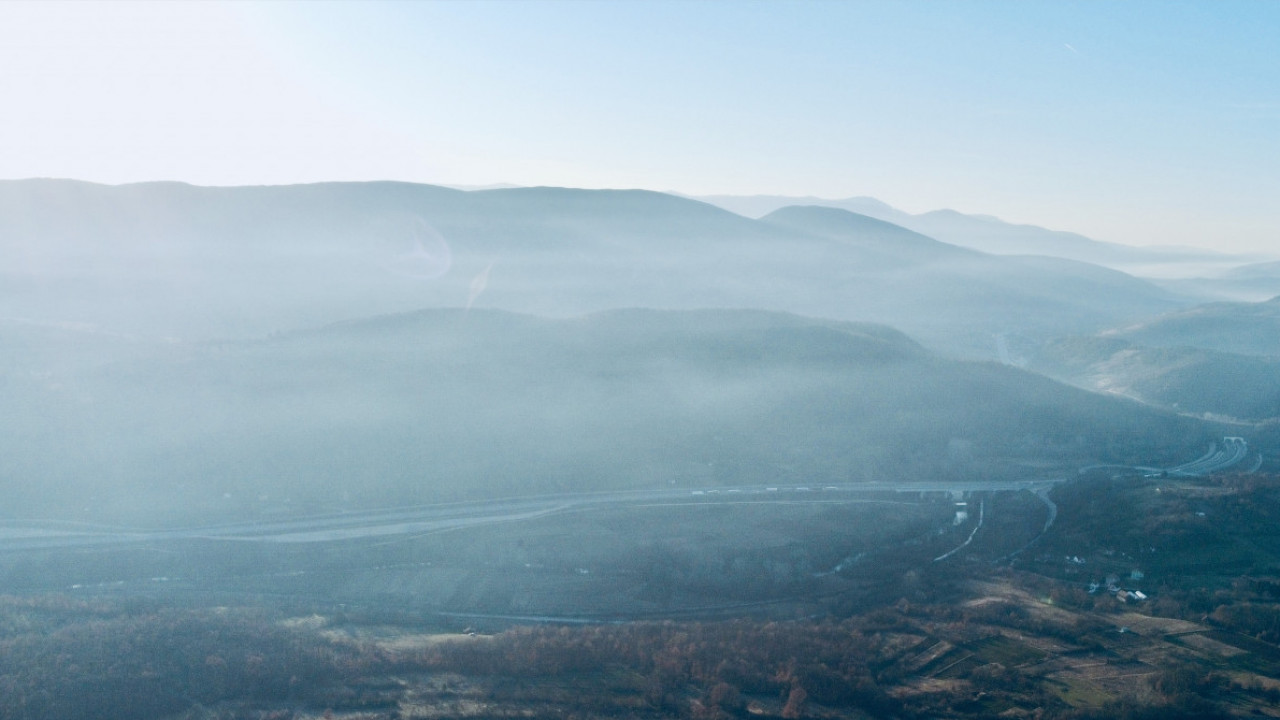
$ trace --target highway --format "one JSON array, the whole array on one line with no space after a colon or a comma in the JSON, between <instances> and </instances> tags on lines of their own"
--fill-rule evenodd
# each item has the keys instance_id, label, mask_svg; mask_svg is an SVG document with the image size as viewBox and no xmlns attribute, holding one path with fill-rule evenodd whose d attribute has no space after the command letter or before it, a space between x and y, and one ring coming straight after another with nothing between
<instances>
[{"instance_id":1,"label":"highway","mask_svg":"<svg viewBox=\"0 0 1280 720\"><path fill-rule=\"evenodd\" d=\"M1211 445L1207 454L1193 461L1167 470L1168 474L1172 476L1197 477L1206 475L1232 467L1244 461L1249 453L1247 443L1242 438L1234 437L1223 438L1223 445L1220 449L1216 443Z\"/></svg>"},{"instance_id":2,"label":"highway","mask_svg":"<svg viewBox=\"0 0 1280 720\"><path fill-rule=\"evenodd\" d=\"M497 523L524 521L564 512L579 512L631 504L826 503L883 502L866 496L876 494L962 493L1030 490L1047 500L1047 490L1066 478L1004 481L958 481L868 482L818 486L781 485L702 488L668 488L648 490L542 495L491 500L365 510L276 520L195 527L156 529L122 528L63 522L27 520L0 523L0 552L49 549L63 549L200 540L234 543L322 543L374 538L409 537ZM1157 468L1114 466L1144 472L1164 472L1171 476L1198 477L1241 464L1249 455L1247 443L1239 438L1224 438L1220 447L1215 442L1201 458L1163 471Z\"/></svg>"},{"instance_id":3,"label":"highway","mask_svg":"<svg viewBox=\"0 0 1280 720\"><path fill-rule=\"evenodd\" d=\"M1247 443L1242 437L1224 437L1220 448L1217 443L1211 443L1206 454L1190 462L1168 468L1111 464L1097 464L1079 468L1078 475L1092 470L1112 468L1139 472L1150 475L1162 474L1185 477L1200 477L1225 470L1243 462L1250 454ZM1256 472L1261 466L1262 458L1260 454L1248 473Z\"/></svg>"},{"instance_id":4,"label":"highway","mask_svg":"<svg viewBox=\"0 0 1280 720\"><path fill-rule=\"evenodd\" d=\"M45 549L65 549L113 545L162 543L183 540L206 540L230 542L311 543L400 536L415 536L489 524L527 520L559 513L629 505L678 505L752 503L852 503L889 501L865 497L874 494L960 493L1035 490L1047 487L1061 480L1021 481L858 483L814 487L789 485L650 490L547 495L463 503L452 503L403 508L367 510L272 521L183 528L155 529L117 528L61 522L24 521L0 523L0 552Z\"/></svg>"}]
</instances>

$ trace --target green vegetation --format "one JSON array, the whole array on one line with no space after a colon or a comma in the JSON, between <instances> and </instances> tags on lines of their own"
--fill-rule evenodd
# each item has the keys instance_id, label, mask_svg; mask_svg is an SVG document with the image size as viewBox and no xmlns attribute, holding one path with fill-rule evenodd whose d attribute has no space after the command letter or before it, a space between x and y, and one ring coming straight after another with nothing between
<instances>
[{"instance_id":1,"label":"green vegetation","mask_svg":"<svg viewBox=\"0 0 1280 720\"><path fill-rule=\"evenodd\" d=\"M1213 610L1212 593L1223 592L1227 599L1256 596L1278 598L1269 580L1280 574L1280 529L1276 516L1280 501L1280 485L1274 476L1242 475L1201 480L1165 478L1109 478L1100 473L1054 490L1060 518L1038 552L1046 559L1035 564L1036 571L1062 577L1069 570L1081 585L1090 579L1103 580L1109 573L1127 579L1135 568L1143 573L1142 586L1159 588L1167 601L1169 593L1190 603L1188 616ZM1062 556L1081 557L1087 564L1074 566L1061 561ZM1239 589L1232 585L1242 578L1252 578Z\"/></svg>"}]
</instances>

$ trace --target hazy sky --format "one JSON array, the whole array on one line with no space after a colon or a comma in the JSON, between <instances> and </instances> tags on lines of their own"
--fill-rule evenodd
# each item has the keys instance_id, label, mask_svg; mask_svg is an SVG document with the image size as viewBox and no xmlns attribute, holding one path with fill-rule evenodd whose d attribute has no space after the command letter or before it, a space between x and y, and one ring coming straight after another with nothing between
<instances>
[{"instance_id":1,"label":"hazy sky","mask_svg":"<svg viewBox=\"0 0 1280 720\"><path fill-rule=\"evenodd\" d=\"M1280 252L1280 2L705 2L159 3L0 3L0 178L67 177L111 183L166 179L213 185L388 179L447 184L500 183L646 188L700 194L870 195L912 212L949 207L1136 244L1174 243Z\"/></svg>"}]
</instances>

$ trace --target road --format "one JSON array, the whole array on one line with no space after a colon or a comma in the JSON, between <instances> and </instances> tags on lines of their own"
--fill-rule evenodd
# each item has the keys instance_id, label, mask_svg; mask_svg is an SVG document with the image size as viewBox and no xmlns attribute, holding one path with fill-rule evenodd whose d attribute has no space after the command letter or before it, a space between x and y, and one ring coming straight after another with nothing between
<instances>
[{"instance_id":1,"label":"road","mask_svg":"<svg viewBox=\"0 0 1280 720\"><path fill-rule=\"evenodd\" d=\"M963 543L949 551L933 559L933 562L938 562L946 559L959 552L969 545L983 525L985 520L985 500L979 504L979 517L976 524Z\"/></svg>"},{"instance_id":2,"label":"road","mask_svg":"<svg viewBox=\"0 0 1280 720\"><path fill-rule=\"evenodd\" d=\"M1249 455L1248 443L1243 439L1238 437L1225 437L1222 442L1222 448L1216 443L1211 443L1206 454L1190 462L1170 468L1108 464L1099 464L1087 466L1079 469L1078 474L1083 474L1092 470L1112 468L1139 472L1151 475L1163 473L1170 476L1199 477L1230 468L1243 462ZM1256 462L1248 472L1255 472L1261 467L1262 459L1260 454Z\"/></svg>"},{"instance_id":3,"label":"road","mask_svg":"<svg viewBox=\"0 0 1280 720\"><path fill-rule=\"evenodd\" d=\"M878 502L865 496L885 493L988 492L1033 490L1053 485L1057 480L1016 481L865 483L819 486L751 486L548 495L464 503L435 504L410 508L380 509L261 522L157 530L118 528L59 522L22 521L0 524L0 552L196 540L239 542L307 543L428 534L488 524L526 520L564 512L632 504L829 503Z\"/></svg>"},{"instance_id":4,"label":"road","mask_svg":"<svg viewBox=\"0 0 1280 720\"><path fill-rule=\"evenodd\" d=\"M970 481L867 482L809 487L796 485L723 487L698 489L682 488L530 496L483 501L368 510L269 521L168 529L134 529L48 521L11 521L0 524L0 552L136 544L152 544L184 540L206 540L230 542L311 543L414 536L490 524L528 520L558 513L630 504L817 503L870 502L866 495L889 493L911 494L944 492L959 493L1031 490L1047 500L1047 490L1066 478L1005 481ZM1164 471L1170 475L1200 476L1241 464L1249 454L1246 442L1238 438L1224 438L1221 448L1215 442L1203 457ZM1159 472L1158 468L1127 468Z\"/></svg>"},{"instance_id":5,"label":"road","mask_svg":"<svg viewBox=\"0 0 1280 720\"><path fill-rule=\"evenodd\" d=\"M1247 443L1242 438L1234 437L1223 438L1223 446L1219 449L1216 443L1211 445L1207 454L1193 461L1167 470L1168 474L1172 476L1179 476L1198 477L1223 470L1243 462L1249 453Z\"/></svg>"}]
</instances>

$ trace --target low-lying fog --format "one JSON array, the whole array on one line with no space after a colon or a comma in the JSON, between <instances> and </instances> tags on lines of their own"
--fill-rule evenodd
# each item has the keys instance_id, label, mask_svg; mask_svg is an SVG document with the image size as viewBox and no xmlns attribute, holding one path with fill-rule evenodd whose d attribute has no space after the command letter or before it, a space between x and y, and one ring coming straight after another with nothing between
<instances>
[{"instance_id":1,"label":"low-lying fog","mask_svg":"<svg viewBox=\"0 0 1280 720\"><path fill-rule=\"evenodd\" d=\"M470 192L395 183L209 189L165 183L110 187L65 180L0 183L3 284L0 294L6 519L43 518L145 526L191 524L556 492L791 483L829 484L915 478L967 480L1062 473L1090 463L1175 464L1223 433L1220 427L1128 401L1079 391L1017 369L1057 338L1091 334L1192 306L1194 301L1115 270L1057 257L992 255L942 242L890 223L836 208L785 206L756 221L699 202L655 193L533 188Z\"/></svg>"}]
</instances>

